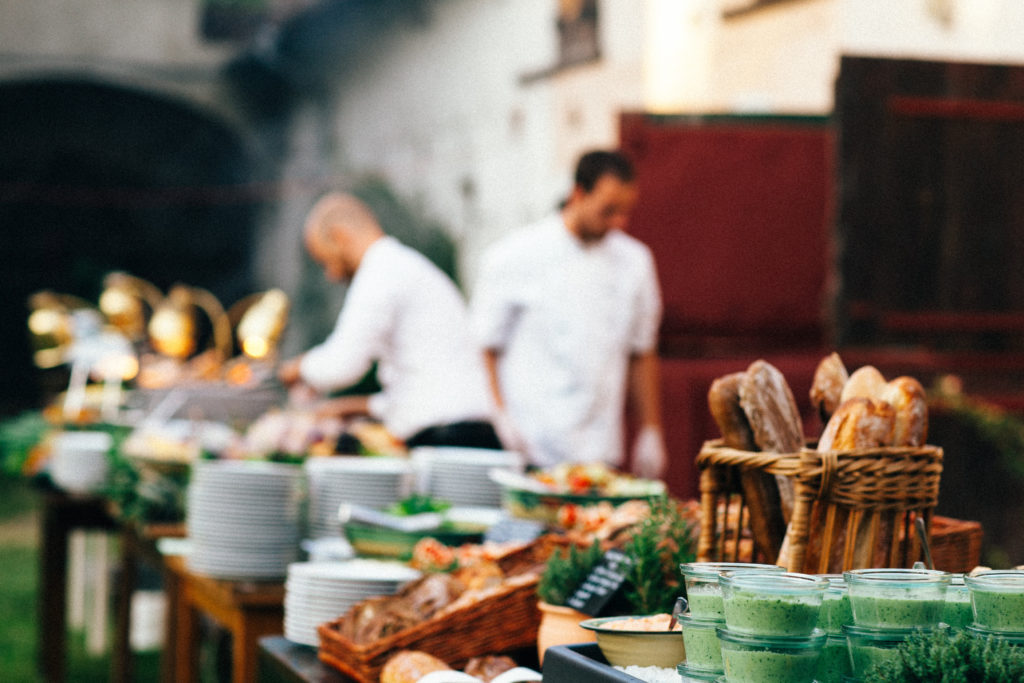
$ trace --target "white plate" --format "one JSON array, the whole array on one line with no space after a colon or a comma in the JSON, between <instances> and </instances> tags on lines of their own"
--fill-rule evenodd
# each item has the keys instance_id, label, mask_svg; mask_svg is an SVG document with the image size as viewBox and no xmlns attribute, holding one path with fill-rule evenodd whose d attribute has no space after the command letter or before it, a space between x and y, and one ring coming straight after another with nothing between
<instances>
[{"instance_id":1,"label":"white plate","mask_svg":"<svg viewBox=\"0 0 1024 683\"><path fill-rule=\"evenodd\" d=\"M399 563L359 558L340 562L295 563L289 567L289 576L306 578L314 580L321 579L332 581L345 581L355 585L363 584L368 585L380 582L403 582L418 578L422 574L417 570Z\"/></svg>"}]
</instances>

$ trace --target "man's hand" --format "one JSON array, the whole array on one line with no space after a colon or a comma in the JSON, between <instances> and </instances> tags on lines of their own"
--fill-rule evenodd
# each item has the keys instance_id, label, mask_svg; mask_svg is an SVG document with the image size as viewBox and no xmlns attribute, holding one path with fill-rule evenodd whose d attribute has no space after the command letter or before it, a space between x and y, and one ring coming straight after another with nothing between
<instances>
[{"instance_id":1,"label":"man's hand","mask_svg":"<svg viewBox=\"0 0 1024 683\"><path fill-rule=\"evenodd\" d=\"M317 417L335 417L343 419L359 415L369 415L369 399L365 396L344 396L322 402L317 406L316 413Z\"/></svg>"},{"instance_id":2,"label":"man's hand","mask_svg":"<svg viewBox=\"0 0 1024 683\"><path fill-rule=\"evenodd\" d=\"M279 367L277 372L277 376L280 382L286 386L291 386L297 383L301 380L301 356L299 356L282 362Z\"/></svg>"},{"instance_id":3,"label":"man's hand","mask_svg":"<svg viewBox=\"0 0 1024 683\"><path fill-rule=\"evenodd\" d=\"M492 419L492 424L504 448L509 451L514 451L526 456L528 456L525 442L512 422L504 410L499 410L494 415Z\"/></svg>"},{"instance_id":4,"label":"man's hand","mask_svg":"<svg viewBox=\"0 0 1024 683\"><path fill-rule=\"evenodd\" d=\"M632 466L633 472L636 476L647 479L660 479L667 466L667 456L662 433L659 427L651 426L644 426L639 433L634 444L632 455Z\"/></svg>"}]
</instances>

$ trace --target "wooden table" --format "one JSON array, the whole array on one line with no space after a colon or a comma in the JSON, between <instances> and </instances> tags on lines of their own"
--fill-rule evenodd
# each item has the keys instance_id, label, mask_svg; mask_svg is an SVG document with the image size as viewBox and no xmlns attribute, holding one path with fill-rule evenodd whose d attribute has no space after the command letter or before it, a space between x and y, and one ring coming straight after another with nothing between
<instances>
[{"instance_id":1,"label":"wooden table","mask_svg":"<svg viewBox=\"0 0 1024 683\"><path fill-rule=\"evenodd\" d=\"M55 489L42 491L40 567L38 635L38 666L44 680L50 683L60 683L65 679L67 631L66 615L68 552L68 540L72 531L84 529L114 531L118 524L109 513L104 499L96 496L71 494Z\"/></svg>"},{"instance_id":2,"label":"wooden table","mask_svg":"<svg viewBox=\"0 0 1024 683\"><path fill-rule=\"evenodd\" d=\"M317 648L294 643L281 636L269 636L259 639L259 683L353 683L354 680L319 660Z\"/></svg>"},{"instance_id":3,"label":"wooden table","mask_svg":"<svg viewBox=\"0 0 1024 683\"><path fill-rule=\"evenodd\" d=\"M189 571L182 556L165 556L164 563L170 583L165 585L171 617L168 621L167 646L173 649L174 667L172 677L168 682L187 683L196 680L198 671L199 613L206 614L232 635L232 680L236 683L251 683L255 680L259 650L259 639L264 636L279 634L283 632L283 607L285 588L282 582L233 581L209 578Z\"/></svg>"},{"instance_id":4,"label":"wooden table","mask_svg":"<svg viewBox=\"0 0 1024 683\"><path fill-rule=\"evenodd\" d=\"M41 491L41 532L38 637L39 671L48 683L59 683L66 678L68 540L72 530L99 530L119 534L121 570L117 593L111 679L115 683L127 683L133 680L133 658L130 646L131 599L137 585L139 565L144 562L162 570L163 560L157 549L157 539L168 536L179 537L185 534L184 524L153 524L141 525L125 519L102 496L71 494L58 489L47 488ZM164 680L173 680L173 657L163 656L161 664L170 677Z\"/></svg>"},{"instance_id":5,"label":"wooden table","mask_svg":"<svg viewBox=\"0 0 1024 683\"><path fill-rule=\"evenodd\" d=\"M142 524L120 519L120 551L121 571L115 613L115 632L111 665L113 683L129 683L134 680L134 659L130 642L132 597L136 589L140 565L144 563L164 572L164 585L165 595L171 595L174 587L166 585L175 578L164 570L163 557L158 548L159 539L168 537L179 538L185 536L185 527L184 523ZM162 680L174 681L174 659L168 651L169 646L166 642L161 659ZM168 609L167 620L174 618Z\"/></svg>"}]
</instances>

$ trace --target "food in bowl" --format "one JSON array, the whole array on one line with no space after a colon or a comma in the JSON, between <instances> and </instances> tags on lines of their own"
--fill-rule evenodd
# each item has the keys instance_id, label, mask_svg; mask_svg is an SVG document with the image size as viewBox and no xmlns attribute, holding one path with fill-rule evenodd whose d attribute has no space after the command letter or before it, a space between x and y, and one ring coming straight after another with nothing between
<instances>
[{"instance_id":1,"label":"food in bowl","mask_svg":"<svg viewBox=\"0 0 1024 683\"><path fill-rule=\"evenodd\" d=\"M818 628L809 636L792 637L776 636L758 636L734 633L728 629L719 628L717 632L721 644L723 663L726 680L730 683L812 683L815 679L820 654L828 636Z\"/></svg>"},{"instance_id":2,"label":"food in bowl","mask_svg":"<svg viewBox=\"0 0 1024 683\"><path fill-rule=\"evenodd\" d=\"M595 633L598 646L604 656L612 666L626 667L631 666L673 668L686 659L685 647L679 629L668 630L670 614L657 615L655 620L650 620L652 615L636 615L588 619L579 623L580 627ZM626 630L629 622L637 623L642 627L635 630ZM664 624L663 630L648 630L652 624ZM607 625L615 622L627 622L617 627Z\"/></svg>"},{"instance_id":3,"label":"food in bowl","mask_svg":"<svg viewBox=\"0 0 1024 683\"><path fill-rule=\"evenodd\" d=\"M673 630L677 631L681 630L679 624L675 624L671 629L669 627L673 618L668 614L659 614L655 615L638 617L625 617L618 619L614 619L604 622L603 626L607 629L625 631L648 631L657 632Z\"/></svg>"},{"instance_id":4,"label":"food in bowl","mask_svg":"<svg viewBox=\"0 0 1024 683\"><path fill-rule=\"evenodd\" d=\"M721 620L705 620L699 619L689 614L683 614L679 616L686 655L686 664L695 669L703 671L722 671L723 666L720 646L717 634L717 628L725 626L725 622Z\"/></svg>"},{"instance_id":5,"label":"food in bowl","mask_svg":"<svg viewBox=\"0 0 1024 683\"><path fill-rule=\"evenodd\" d=\"M940 621L945 603L945 594L951 578L949 573L935 570L915 569L861 569L844 572L844 578L848 586L854 624L874 628L907 628L936 626Z\"/></svg>"},{"instance_id":6,"label":"food in bowl","mask_svg":"<svg viewBox=\"0 0 1024 683\"><path fill-rule=\"evenodd\" d=\"M973 576L968 576L965 580L971 595L975 625L990 630L1012 632L1024 632L1024 570L989 570Z\"/></svg>"},{"instance_id":7,"label":"food in bowl","mask_svg":"<svg viewBox=\"0 0 1024 683\"><path fill-rule=\"evenodd\" d=\"M943 607L941 622L946 624L955 629L962 629L974 621L970 592L962 575L954 575L947 590Z\"/></svg>"},{"instance_id":8,"label":"food in bowl","mask_svg":"<svg viewBox=\"0 0 1024 683\"><path fill-rule=\"evenodd\" d=\"M705 670L691 666L688 662L679 664L676 668L676 672L679 677L679 683L712 683L721 680L725 680L722 670L713 671Z\"/></svg>"},{"instance_id":9,"label":"food in bowl","mask_svg":"<svg viewBox=\"0 0 1024 683\"><path fill-rule=\"evenodd\" d=\"M815 677L816 683L842 683L844 677L852 675L852 670L847 639L842 633L829 633L819 656Z\"/></svg>"},{"instance_id":10,"label":"food in bowl","mask_svg":"<svg viewBox=\"0 0 1024 683\"><path fill-rule=\"evenodd\" d=\"M940 625L927 629L913 628L875 628L853 624L844 626L843 632L847 639L851 663L854 677L862 678L874 667L884 662L898 660L901 656L898 648L911 636L925 630L948 630L948 626Z\"/></svg>"},{"instance_id":11,"label":"food in bowl","mask_svg":"<svg viewBox=\"0 0 1024 683\"><path fill-rule=\"evenodd\" d=\"M734 633L771 636L807 636L816 628L824 594L829 585L828 579L807 574L748 571L722 574L719 581L722 588L724 616L728 630Z\"/></svg>"},{"instance_id":12,"label":"food in bowl","mask_svg":"<svg viewBox=\"0 0 1024 683\"><path fill-rule=\"evenodd\" d=\"M696 618L719 620L724 618L724 611L721 588L719 584L719 576L724 572L734 572L752 570L785 572L784 568L767 564L727 562L693 562L681 564L679 568L684 578L690 613Z\"/></svg>"},{"instance_id":13,"label":"food in bowl","mask_svg":"<svg viewBox=\"0 0 1024 683\"><path fill-rule=\"evenodd\" d=\"M829 586L824 594L818 620L817 627L829 633L841 633L842 626L853 623L852 609L850 603L848 590L845 582L840 575L827 575Z\"/></svg>"}]
</instances>

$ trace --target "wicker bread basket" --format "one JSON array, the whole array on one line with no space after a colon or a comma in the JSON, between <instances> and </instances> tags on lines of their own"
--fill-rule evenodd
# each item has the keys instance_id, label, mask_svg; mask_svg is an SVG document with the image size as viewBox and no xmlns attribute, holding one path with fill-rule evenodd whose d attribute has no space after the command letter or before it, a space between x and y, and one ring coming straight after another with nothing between
<instances>
[{"instance_id":1,"label":"wicker bread basket","mask_svg":"<svg viewBox=\"0 0 1024 683\"><path fill-rule=\"evenodd\" d=\"M794 571L829 573L853 568L879 566L908 567L921 555L920 541L912 529L916 519L922 518L930 531L933 511L937 504L943 463L943 449L926 445L918 447L895 447L823 452L807 448L802 451L797 475L796 502L787 537L790 542L786 557L780 557L780 563Z\"/></svg>"},{"instance_id":2,"label":"wicker bread basket","mask_svg":"<svg viewBox=\"0 0 1024 683\"><path fill-rule=\"evenodd\" d=\"M705 442L695 461L700 473L701 524L697 550L697 561L752 561L775 562L785 530L784 514L778 494L770 495L777 477L795 478L800 462L800 453L787 454L744 451L725 446L720 438Z\"/></svg>"},{"instance_id":3,"label":"wicker bread basket","mask_svg":"<svg viewBox=\"0 0 1024 683\"><path fill-rule=\"evenodd\" d=\"M458 669L474 656L502 653L535 644L540 621L536 592L539 574L529 572L512 577L470 602L462 604L457 601L428 620L368 644L356 644L344 637L339 630L343 618L321 625L318 629L320 640L319 658L324 662L362 683L377 683L382 667L392 655L403 649L421 650L433 655Z\"/></svg>"}]
</instances>

